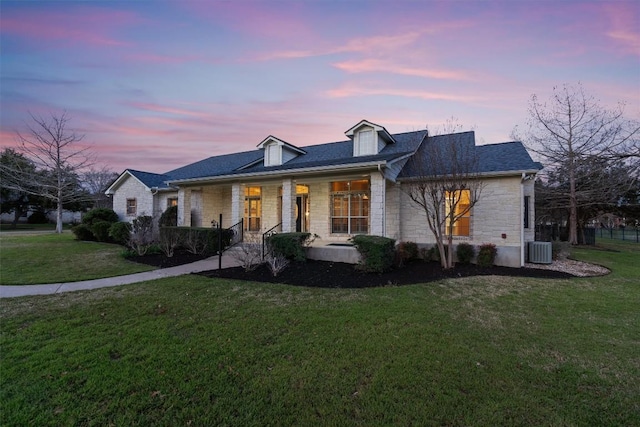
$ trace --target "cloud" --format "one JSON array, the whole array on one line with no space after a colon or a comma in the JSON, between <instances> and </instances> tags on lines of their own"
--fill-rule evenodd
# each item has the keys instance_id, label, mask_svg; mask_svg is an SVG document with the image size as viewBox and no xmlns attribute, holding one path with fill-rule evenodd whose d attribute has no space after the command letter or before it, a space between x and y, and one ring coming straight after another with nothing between
<instances>
[{"instance_id":1,"label":"cloud","mask_svg":"<svg viewBox=\"0 0 640 427\"><path fill-rule=\"evenodd\" d=\"M387 73L435 79L452 80L472 80L471 76L468 72L459 70L448 70L431 68L413 67L377 59L364 59L360 60L352 60L335 63L332 65L341 70L351 73L385 72Z\"/></svg>"},{"instance_id":2,"label":"cloud","mask_svg":"<svg viewBox=\"0 0 640 427\"><path fill-rule=\"evenodd\" d=\"M478 97L456 95L452 93L441 93L421 90L409 89L401 89L370 86L366 87L362 85L352 84L327 91L326 95L331 98L359 97L368 96L391 96L398 97L417 98L425 100L450 101L461 102L465 103L477 101Z\"/></svg>"},{"instance_id":3,"label":"cloud","mask_svg":"<svg viewBox=\"0 0 640 427\"><path fill-rule=\"evenodd\" d=\"M129 42L116 38L115 33L122 27L138 24L140 20L135 14L129 11L120 11L101 8L84 6L78 7L74 7L61 10L51 8L47 10L36 10L31 8L3 10L1 34L16 36L38 43L49 42L65 42L71 44L80 44L99 47L127 46Z\"/></svg>"},{"instance_id":4,"label":"cloud","mask_svg":"<svg viewBox=\"0 0 640 427\"><path fill-rule=\"evenodd\" d=\"M629 4L612 2L605 5L604 9L609 18L610 23L610 27L604 34L615 42L624 53L640 56L640 18L640 7L636 4Z\"/></svg>"}]
</instances>

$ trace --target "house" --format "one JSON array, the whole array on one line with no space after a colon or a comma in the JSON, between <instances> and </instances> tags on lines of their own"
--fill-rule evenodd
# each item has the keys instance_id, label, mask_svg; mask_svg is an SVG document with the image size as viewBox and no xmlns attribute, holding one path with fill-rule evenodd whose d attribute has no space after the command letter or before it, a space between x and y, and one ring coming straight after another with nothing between
<instances>
[{"instance_id":1,"label":"house","mask_svg":"<svg viewBox=\"0 0 640 427\"><path fill-rule=\"evenodd\" d=\"M391 134L382 126L363 120L346 131L347 141L300 147L269 135L252 151L211 157L162 174L156 174L127 169L105 192L112 196L114 209L122 220L130 220L142 214L158 217L168 206L178 205L178 225L208 227L222 215L222 226L227 228L242 222L246 236L258 236L273 228L282 231L304 231L318 235L311 258L344 260L344 243L355 234L380 235L431 246L434 239L426 224L424 212L411 201L403 189L414 174L409 159L420 154L420 148L430 143L448 143L450 135L429 137L427 130ZM455 240L477 245L491 242L498 247L497 265L524 266L525 242L534 240L534 177L543 166L533 161L520 141L476 146L474 131L455 134L455 144L463 144L475 150L479 160L478 171L484 182L482 196L469 214L455 228Z\"/></svg>"}]
</instances>

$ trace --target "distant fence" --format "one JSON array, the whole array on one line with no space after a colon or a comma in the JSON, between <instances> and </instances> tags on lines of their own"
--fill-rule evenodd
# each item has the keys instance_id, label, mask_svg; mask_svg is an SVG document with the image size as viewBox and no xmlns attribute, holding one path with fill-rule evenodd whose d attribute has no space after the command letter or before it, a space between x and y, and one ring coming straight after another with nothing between
<instances>
[{"instance_id":1,"label":"distant fence","mask_svg":"<svg viewBox=\"0 0 640 427\"><path fill-rule=\"evenodd\" d=\"M599 228L587 227L578 229L578 244L591 245L595 245L596 237L630 241L640 243L640 228ZM535 241L556 241L554 240L564 241L568 241L568 228L555 225L537 225L535 232Z\"/></svg>"},{"instance_id":2,"label":"distant fence","mask_svg":"<svg viewBox=\"0 0 640 427\"><path fill-rule=\"evenodd\" d=\"M596 229L596 236L602 238L606 238L629 241L640 243L640 227L622 227L620 228L600 228Z\"/></svg>"}]
</instances>

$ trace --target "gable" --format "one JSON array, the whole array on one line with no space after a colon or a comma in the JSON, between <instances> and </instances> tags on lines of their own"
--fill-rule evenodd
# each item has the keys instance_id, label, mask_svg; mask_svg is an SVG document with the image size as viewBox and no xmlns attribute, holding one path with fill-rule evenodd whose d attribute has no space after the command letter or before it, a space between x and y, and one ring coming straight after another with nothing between
<instances>
[{"instance_id":1,"label":"gable","mask_svg":"<svg viewBox=\"0 0 640 427\"><path fill-rule=\"evenodd\" d=\"M389 144L393 144L396 142L392 135L383 127L371 122L363 120L345 132L346 136L353 140L353 150L352 154L354 157L374 155L380 153Z\"/></svg>"},{"instance_id":2,"label":"gable","mask_svg":"<svg viewBox=\"0 0 640 427\"><path fill-rule=\"evenodd\" d=\"M264 167L279 166L297 157L297 156L306 154L305 151L291 144L270 135L257 146L258 149L264 150L264 163L263 161Z\"/></svg>"}]
</instances>

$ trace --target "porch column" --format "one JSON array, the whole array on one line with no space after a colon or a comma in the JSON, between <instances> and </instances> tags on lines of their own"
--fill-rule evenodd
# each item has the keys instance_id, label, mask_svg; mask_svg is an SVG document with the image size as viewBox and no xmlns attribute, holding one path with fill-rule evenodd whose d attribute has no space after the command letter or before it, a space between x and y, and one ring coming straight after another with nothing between
<instances>
[{"instance_id":1,"label":"porch column","mask_svg":"<svg viewBox=\"0 0 640 427\"><path fill-rule=\"evenodd\" d=\"M178 226L191 226L191 189L186 189L180 188L178 192L178 217L177 222Z\"/></svg>"},{"instance_id":2,"label":"porch column","mask_svg":"<svg viewBox=\"0 0 640 427\"><path fill-rule=\"evenodd\" d=\"M232 183L231 200L231 224L235 224L239 222L244 216L244 186L239 183Z\"/></svg>"},{"instance_id":3,"label":"porch column","mask_svg":"<svg viewBox=\"0 0 640 427\"><path fill-rule=\"evenodd\" d=\"M374 235L385 236L385 196L386 190L385 179L379 172L373 172L370 177L370 191L371 195L370 204L370 234Z\"/></svg>"},{"instance_id":4,"label":"porch column","mask_svg":"<svg viewBox=\"0 0 640 427\"><path fill-rule=\"evenodd\" d=\"M282 232L296 232L296 218L295 214L296 202L296 186L292 179L283 180L282 191Z\"/></svg>"}]
</instances>

